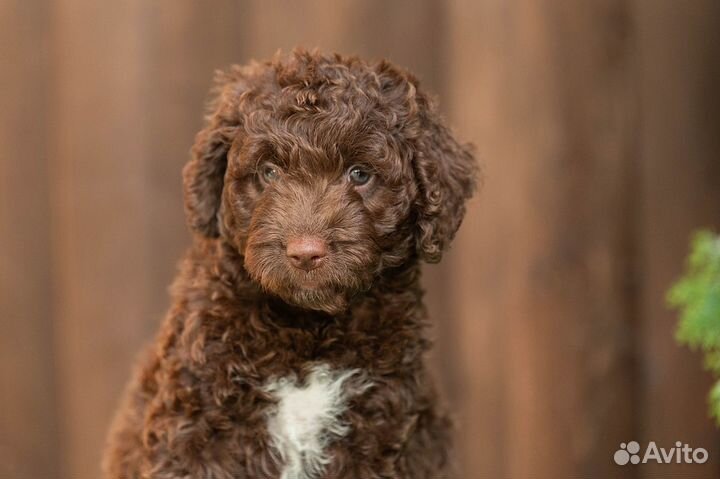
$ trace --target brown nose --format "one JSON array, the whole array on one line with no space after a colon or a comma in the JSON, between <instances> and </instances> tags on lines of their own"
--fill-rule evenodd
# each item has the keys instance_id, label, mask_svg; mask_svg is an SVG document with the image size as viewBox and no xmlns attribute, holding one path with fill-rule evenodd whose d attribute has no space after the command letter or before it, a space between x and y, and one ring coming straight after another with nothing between
<instances>
[{"instance_id":1,"label":"brown nose","mask_svg":"<svg viewBox=\"0 0 720 479\"><path fill-rule=\"evenodd\" d=\"M295 267L307 271L314 269L320 266L327 253L327 246L326 242L319 238L315 237L305 236L290 238L287 245L286 254L290 262Z\"/></svg>"}]
</instances>

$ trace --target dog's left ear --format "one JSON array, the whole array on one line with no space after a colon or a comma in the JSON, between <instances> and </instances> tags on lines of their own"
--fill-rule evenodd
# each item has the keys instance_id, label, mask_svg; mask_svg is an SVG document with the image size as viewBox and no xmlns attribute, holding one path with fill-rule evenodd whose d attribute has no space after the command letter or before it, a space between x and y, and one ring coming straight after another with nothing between
<instances>
[{"instance_id":1,"label":"dog's left ear","mask_svg":"<svg viewBox=\"0 0 720 479\"><path fill-rule=\"evenodd\" d=\"M420 257L431 263L438 262L452 240L461 223L465 213L465 202L473 195L478 171L471 145L459 143L438 113L433 103L423 94L418 91L417 98L420 131L412 163L419 191L416 203L417 219L417 249Z\"/></svg>"},{"instance_id":2,"label":"dog's left ear","mask_svg":"<svg viewBox=\"0 0 720 479\"><path fill-rule=\"evenodd\" d=\"M209 237L219 237L219 214L225 174L227 166L227 154L242 125L242 119L239 104L246 87L240 68L235 67L227 72L218 72L215 77L212 98L205 126L196 136L192 151L191 159L183 169L184 203L188 224L192 230Z\"/></svg>"}]
</instances>

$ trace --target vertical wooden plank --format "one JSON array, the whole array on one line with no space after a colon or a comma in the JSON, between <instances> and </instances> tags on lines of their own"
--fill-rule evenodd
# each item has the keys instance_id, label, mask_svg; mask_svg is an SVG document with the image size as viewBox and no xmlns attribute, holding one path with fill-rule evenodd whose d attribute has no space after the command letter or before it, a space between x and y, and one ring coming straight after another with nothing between
<instances>
[{"instance_id":1,"label":"vertical wooden plank","mask_svg":"<svg viewBox=\"0 0 720 479\"><path fill-rule=\"evenodd\" d=\"M710 374L702 371L702 357L674 343L677 314L667 310L664 299L667 289L682 271L691 231L703 227L720 229L720 91L720 3L708 0L679 3L671 1L638 0L637 7L640 20L641 85L643 114L642 143L642 264L642 326L641 331L643 386L641 398L644 442L656 441L659 446L672 447L676 441L707 449L711 459L707 465L648 464L643 470L643 477L717 477L720 472L717 454L720 449L720 437L708 415L706 398L711 382Z\"/></svg>"},{"instance_id":2,"label":"vertical wooden plank","mask_svg":"<svg viewBox=\"0 0 720 479\"><path fill-rule=\"evenodd\" d=\"M468 394L463 406L465 477L630 477L633 469L618 469L611 459L620 442L633 434L632 280L632 180L638 121L635 84L635 43L632 13L625 2L470 2L454 1L450 21L453 78L447 88L454 100L451 117L460 131L476 141L486 169L486 189L470 210L450 259L456 275L451 287L460 323L458 347L467 366L463 379Z\"/></svg>"},{"instance_id":3,"label":"vertical wooden plank","mask_svg":"<svg viewBox=\"0 0 720 479\"><path fill-rule=\"evenodd\" d=\"M513 252L506 247L510 222L501 208L503 204L517 208L518 203L511 191L504 192L510 178L500 185L503 175L495 172L493 165L504 165L502 141L492 141L496 134L505 134L508 120L502 102L508 100L503 84L508 79L503 76L503 39L508 28L508 15L501 2L449 2L447 17L449 71L445 89L450 121L463 138L474 143L484 178L478 193L468 206L466 216L451 250L444 260L449 276L446 283L450 292L443 305L447 316L455 318L455 346L459 385L452 401L458 419L457 444L460 467L459 477L511 477L506 466L507 456L505 406L506 348L503 334L509 313L504 306L506 299L500 296L509 283L506 265ZM515 173L514 181L522 181L517 175L522 171Z\"/></svg>"},{"instance_id":4,"label":"vertical wooden plank","mask_svg":"<svg viewBox=\"0 0 720 479\"><path fill-rule=\"evenodd\" d=\"M55 217L53 228L57 299L56 333L63 447L62 478L89 478L99 476L99 459L109 416L117 401L118 393L116 385L125 379L128 345L137 345L141 339L147 312L147 285L146 266L150 261L144 228L147 202L151 200L144 185L147 157L144 147L147 140L143 88L147 35L147 7L140 0L115 4L67 0L56 3L55 55L56 59L53 176L56 182L52 197Z\"/></svg>"},{"instance_id":5,"label":"vertical wooden plank","mask_svg":"<svg viewBox=\"0 0 720 479\"><path fill-rule=\"evenodd\" d=\"M0 77L0 252L0 322L3 326L3 333L0 337L0 476L21 479L53 477L58 458L55 398L52 357L50 251L47 155L49 47L47 2L26 2L19 0L2 2L0 6L0 56L3 60L3 73Z\"/></svg>"}]
</instances>

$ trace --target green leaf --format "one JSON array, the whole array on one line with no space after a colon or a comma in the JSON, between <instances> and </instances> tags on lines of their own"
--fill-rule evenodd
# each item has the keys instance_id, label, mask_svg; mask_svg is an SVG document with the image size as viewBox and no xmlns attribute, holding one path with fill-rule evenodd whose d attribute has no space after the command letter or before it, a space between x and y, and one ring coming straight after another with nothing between
<instances>
[{"instance_id":1,"label":"green leaf","mask_svg":"<svg viewBox=\"0 0 720 479\"><path fill-rule=\"evenodd\" d=\"M715 376L720 376L720 237L710 231L700 231L694 235L691 250L684 275L672 286L667 296L668 304L679 311L679 320L676 337L679 342L705 352L705 367L714 372ZM711 413L720 424L720 380L712 389L710 395Z\"/></svg>"}]
</instances>

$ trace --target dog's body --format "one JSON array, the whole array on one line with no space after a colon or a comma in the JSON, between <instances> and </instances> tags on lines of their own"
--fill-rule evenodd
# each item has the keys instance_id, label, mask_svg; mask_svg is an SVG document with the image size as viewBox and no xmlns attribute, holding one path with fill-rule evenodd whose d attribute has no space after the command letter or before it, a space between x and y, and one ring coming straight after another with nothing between
<instances>
[{"instance_id":1,"label":"dog's body","mask_svg":"<svg viewBox=\"0 0 720 479\"><path fill-rule=\"evenodd\" d=\"M425 314L419 282L420 260L437 261L455 233L474 185L474 162L468 148L456 143L410 75L383 62L372 64L341 57L298 52L269 62L232 70L218 79L220 89L206 128L198 135L192 158L184 170L186 209L195 237L173 288L173 304L157 340L136 373L112 429L105 459L105 476L112 479L266 479L370 479L379 478L426 479L442 477L447 465L449 426L446 417L437 410L437 400L423 364Z\"/></svg>"}]
</instances>

